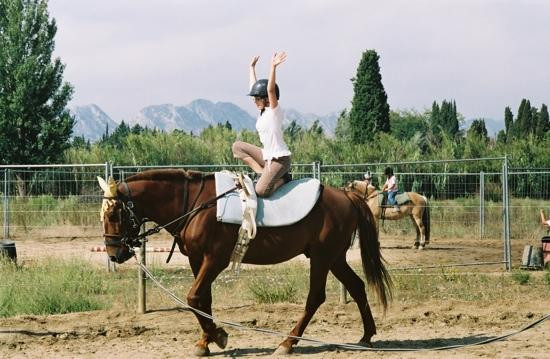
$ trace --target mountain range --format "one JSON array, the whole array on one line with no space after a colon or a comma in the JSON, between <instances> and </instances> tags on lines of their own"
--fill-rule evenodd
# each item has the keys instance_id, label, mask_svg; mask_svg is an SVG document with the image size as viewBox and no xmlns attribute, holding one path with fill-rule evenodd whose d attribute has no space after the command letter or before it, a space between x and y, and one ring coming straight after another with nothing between
<instances>
[{"instance_id":1,"label":"mountain range","mask_svg":"<svg viewBox=\"0 0 550 359\"><path fill-rule=\"evenodd\" d=\"M181 106L170 104L153 105L143 108L126 123L131 126L138 124L143 127L153 128L168 132L178 129L189 133L198 134L204 129L211 125L224 124L228 122L234 130L240 131L245 129L254 131L256 119L240 107L230 102L213 102L203 99L197 99L187 105ZM75 125L73 131L73 136L81 136L93 142L99 140L106 131L112 132L119 124L95 104L83 106L76 106L70 109L75 118ZM293 120L304 129L309 129L316 120L322 126L325 134L332 136L337 125L338 112L334 112L321 117L311 113L304 114L292 109L285 109L285 119L283 124L286 128Z\"/></svg>"},{"instance_id":2,"label":"mountain range","mask_svg":"<svg viewBox=\"0 0 550 359\"><path fill-rule=\"evenodd\" d=\"M228 122L234 130L240 131L244 129L254 131L256 120L249 113L233 103L227 102L214 102L203 99L197 99L187 105L181 106L170 104L153 105L143 108L126 123L131 126L138 124L143 127L153 128L168 132L178 129L189 133L198 134L210 125L224 124ZM71 112L75 117L75 125L73 131L73 136L81 136L93 142L99 140L107 130L110 134L120 123L114 120L97 105L92 104L84 106L78 106L71 108ZM333 136L337 123L339 112L333 112L323 116L310 113L302 113L289 107L285 112L285 119L283 124L286 128L293 120L304 129L310 128L317 120L327 136ZM494 137L505 126L502 120L485 119L485 123L489 137ZM468 119L462 124L461 128L467 130L470 126L474 119Z\"/></svg>"}]
</instances>

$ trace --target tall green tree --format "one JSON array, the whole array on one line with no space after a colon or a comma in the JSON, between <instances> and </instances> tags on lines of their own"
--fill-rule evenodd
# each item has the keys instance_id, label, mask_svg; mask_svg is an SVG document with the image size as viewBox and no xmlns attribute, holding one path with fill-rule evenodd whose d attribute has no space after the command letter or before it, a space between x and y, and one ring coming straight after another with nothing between
<instances>
[{"instance_id":1,"label":"tall green tree","mask_svg":"<svg viewBox=\"0 0 550 359\"><path fill-rule=\"evenodd\" d=\"M526 99L522 99L518 111L517 119L514 125L514 133L516 138L528 136L532 132L533 118L533 112L530 103L530 101Z\"/></svg>"},{"instance_id":2,"label":"tall green tree","mask_svg":"<svg viewBox=\"0 0 550 359\"><path fill-rule=\"evenodd\" d=\"M541 108L537 115L537 122L535 131L536 135L539 139L543 138L549 131L550 133L550 122L548 108L546 104L542 104Z\"/></svg>"},{"instance_id":3,"label":"tall green tree","mask_svg":"<svg viewBox=\"0 0 550 359\"><path fill-rule=\"evenodd\" d=\"M514 136L513 131L514 122L513 118L513 114L510 108L511 107L506 107L505 110L504 120L505 124L505 133L506 137L511 138Z\"/></svg>"},{"instance_id":4,"label":"tall green tree","mask_svg":"<svg viewBox=\"0 0 550 359\"><path fill-rule=\"evenodd\" d=\"M72 86L63 81L64 66L59 58L51 59L55 44L54 39L57 29L54 18L50 20L46 0L0 0L0 163L9 164L28 164L56 162L62 158L63 152L68 147L74 121L66 106L72 95Z\"/></svg>"},{"instance_id":5,"label":"tall green tree","mask_svg":"<svg viewBox=\"0 0 550 359\"><path fill-rule=\"evenodd\" d=\"M390 133L389 110L389 106L387 102L387 96L382 83L382 79L378 62L379 57L375 50L367 50L363 54L357 70L356 78L352 79L354 90L354 96L352 102L352 107L349 114L351 139L355 143L364 143L373 139L376 134L381 132Z\"/></svg>"},{"instance_id":6,"label":"tall green tree","mask_svg":"<svg viewBox=\"0 0 550 359\"><path fill-rule=\"evenodd\" d=\"M484 119L474 119L470 127L467 132L467 137L474 137L481 140L485 143L488 141L488 134L485 123Z\"/></svg>"},{"instance_id":7,"label":"tall green tree","mask_svg":"<svg viewBox=\"0 0 550 359\"><path fill-rule=\"evenodd\" d=\"M435 100L433 103L429 121L434 143L436 144L440 143L443 136L445 135L451 138L455 138L460 135L459 124L461 117L457 111L456 102L443 100L440 106Z\"/></svg>"}]
</instances>

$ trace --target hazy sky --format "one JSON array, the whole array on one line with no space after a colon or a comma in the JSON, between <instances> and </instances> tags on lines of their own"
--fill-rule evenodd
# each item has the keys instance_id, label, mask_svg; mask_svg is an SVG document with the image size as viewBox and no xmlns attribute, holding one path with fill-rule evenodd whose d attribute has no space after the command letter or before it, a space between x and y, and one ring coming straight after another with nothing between
<instances>
[{"instance_id":1,"label":"hazy sky","mask_svg":"<svg viewBox=\"0 0 550 359\"><path fill-rule=\"evenodd\" d=\"M550 0L404 0L400 1L342 0L288 0L266 1L222 0L50 0L50 15L57 20L56 54L66 64L65 79L74 85L75 93L71 105L97 104L116 121L133 117L144 106L167 103L185 105L197 98L232 102L253 113L254 107L249 97L244 96L248 89L248 65L252 55L259 54L258 77L266 77L270 58L274 51L286 50L289 58L278 69L282 106L320 115L350 107L353 91L350 78L354 77L363 51L374 48L380 56L382 78L391 108L425 110L434 100L455 99L460 112L467 118L502 118L505 106L510 106L515 114L522 98L530 99L532 105L550 104Z\"/></svg>"}]
</instances>

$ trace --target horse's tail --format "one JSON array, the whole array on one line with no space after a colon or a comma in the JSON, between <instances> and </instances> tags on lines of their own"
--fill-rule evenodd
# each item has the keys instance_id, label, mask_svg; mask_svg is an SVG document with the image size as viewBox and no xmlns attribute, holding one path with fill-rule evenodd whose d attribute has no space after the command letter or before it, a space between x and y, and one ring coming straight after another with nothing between
<instances>
[{"instance_id":1,"label":"horse's tail","mask_svg":"<svg viewBox=\"0 0 550 359\"><path fill-rule=\"evenodd\" d=\"M428 200L426 196L421 196L424 198L425 204L422 216L422 222L424 226L425 230L425 244L429 243L430 239L430 210Z\"/></svg>"},{"instance_id":2,"label":"horse's tail","mask_svg":"<svg viewBox=\"0 0 550 359\"><path fill-rule=\"evenodd\" d=\"M392 296L393 283L385 266L385 262L380 252L380 246L376 229L375 220L371 211L367 205L357 194L346 192L346 194L354 206L357 210L359 216L358 221L359 239L363 269L365 275L370 288L376 291L379 300L385 311Z\"/></svg>"}]
</instances>

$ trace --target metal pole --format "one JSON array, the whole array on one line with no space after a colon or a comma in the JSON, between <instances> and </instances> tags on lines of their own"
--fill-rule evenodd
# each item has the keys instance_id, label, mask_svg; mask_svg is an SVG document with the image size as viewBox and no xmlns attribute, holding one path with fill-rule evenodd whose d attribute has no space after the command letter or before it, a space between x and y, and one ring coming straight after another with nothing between
<instances>
[{"instance_id":1,"label":"metal pole","mask_svg":"<svg viewBox=\"0 0 550 359\"><path fill-rule=\"evenodd\" d=\"M482 170L480 173L480 238L483 238L485 233L484 228L485 230L484 221L484 173Z\"/></svg>"},{"instance_id":2,"label":"metal pole","mask_svg":"<svg viewBox=\"0 0 550 359\"><path fill-rule=\"evenodd\" d=\"M317 167L318 180L321 181L321 166L319 160L317 163L316 161Z\"/></svg>"},{"instance_id":3,"label":"metal pole","mask_svg":"<svg viewBox=\"0 0 550 359\"><path fill-rule=\"evenodd\" d=\"M312 164L312 176L313 178L317 178L316 175L316 164L314 161Z\"/></svg>"},{"instance_id":4,"label":"metal pole","mask_svg":"<svg viewBox=\"0 0 550 359\"><path fill-rule=\"evenodd\" d=\"M5 169L4 171L3 202L3 234L4 240L8 240L9 238L9 198L8 173L9 169Z\"/></svg>"},{"instance_id":5,"label":"metal pole","mask_svg":"<svg viewBox=\"0 0 550 359\"><path fill-rule=\"evenodd\" d=\"M506 248L505 246L506 252L506 261L507 259L506 268L510 272L512 268L511 249L510 224L509 218L510 216L509 194L508 179L508 161L505 155L504 164L504 169L505 191L505 199L504 220L504 224L506 229L505 234Z\"/></svg>"},{"instance_id":6,"label":"metal pole","mask_svg":"<svg viewBox=\"0 0 550 359\"><path fill-rule=\"evenodd\" d=\"M107 255L106 254L107 260L107 266L108 272L116 272L116 263L110 260L109 256ZM112 166L111 168L109 162L105 162L105 180L108 181L110 176L112 176Z\"/></svg>"}]
</instances>

